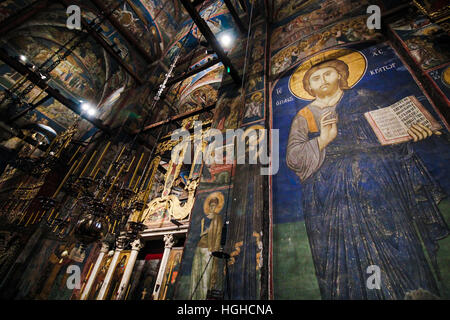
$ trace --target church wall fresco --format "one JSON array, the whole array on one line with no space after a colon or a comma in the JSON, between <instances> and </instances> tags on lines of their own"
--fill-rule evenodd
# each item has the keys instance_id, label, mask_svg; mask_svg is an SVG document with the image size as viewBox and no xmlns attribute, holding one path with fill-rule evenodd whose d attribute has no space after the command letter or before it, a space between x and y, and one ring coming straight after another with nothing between
<instances>
[{"instance_id":1,"label":"church wall fresco","mask_svg":"<svg viewBox=\"0 0 450 320\"><path fill-rule=\"evenodd\" d=\"M182 246L181 248L173 248L171 249L166 268L161 286L160 293L158 300L172 300L174 293L175 283L179 274L180 264L183 250Z\"/></svg>"},{"instance_id":2,"label":"church wall fresco","mask_svg":"<svg viewBox=\"0 0 450 320\"><path fill-rule=\"evenodd\" d=\"M28 262L21 276L20 281L17 285L16 294L13 299L54 300L65 300L69 299L74 295L75 297L79 295L79 290L75 289L68 289L67 284L67 279L70 274L66 272L69 265L78 265L81 269L81 280L86 281L86 277L90 267L98 254L98 245L94 244L87 247L85 253L81 255L78 247L73 243L64 243L57 240L43 237L39 240L42 241L33 248L35 249L27 259ZM61 255L64 250L69 251L67 256Z\"/></svg>"},{"instance_id":3,"label":"church wall fresco","mask_svg":"<svg viewBox=\"0 0 450 320\"><path fill-rule=\"evenodd\" d=\"M263 248L262 231L263 182L259 172L259 166L235 164L204 164L191 219L190 227L186 242L174 296L175 299L203 299L207 297L227 295L228 288L232 299L259 299L263 294L261 288L261 269L263 262L262 252ZM265 94L264 86L265 54L265 26L261 16L255 17L248 49L250 59L246 67L247 87L243 90L238 90L230 81L230 76L224 73L213 118L212 128L221 130L242 128L243 132L250 128L264 128L265 112L264 108ZM247 42L241 38L230 56L233 63L243 68ZM227 261L228 269L225 268L225 260L213 257L208 265L209 252L218 251L222 245L231 258ZM232 141L227 141L224 135L224 147L214 150L223 154L224 159L230 156L228 147L232 146ZM229 221L226 237L221 232L224 221ZM224 270L228 270L230 288L224 285L226 278Z\"/></svg>"},{"instance_id":4,"label":"church wall fresco","mask_svg":"<svg viewBox=\"0 0 450 320\"><path fill-rule=\"evenodd\" d=\"M367 31L365 10L368 1L280 1L274 1L276 26L270 44L266 36L268 29L261 14L255 15L248 50L249 60L245 62L246 45L245 36L239 38L228 56L239 70L246 68L247 81L244 89L237 90L219 64L185 80L168 95L178 112L184 112L217 101L211 127L222 131L239 128L243 130L271 128L280 130L280 171L269 178L260 175L260 166L247 164L219 164L195 166L194 177L200 177L191 214L179 221L189 226L185 248L172 248L158 297L151 297L162 255L150 255L136 262L124 300L175 299L197 299L230 294L232 299L406 299L421 290L429 297L450 298L450 241L448 224L450 220L448 165L450 158L448 125L410 69L390 42L385 42L380 32ZM132 82L119 66L102 51L88 43L54 73L60 87L73 86L64 93L74 98L90 97L98 102L101 120L114 127L124 124L128 131L138 130L147 116L148 87L129 88ZM85 256L79 257L75 245L36 236L41 240L27 259L14 298L19 299L78 299L82 290L70 290L65 286L67 265L76 264L82 268L82 280L85 285L100 248L90 245ZM172 58L187 35L190 49L200 36L196 28L188 34L190 22L178 1L129 0L115 17L135 35L147 37L144 46L149 53L157 55L161 46ZM384 108L408 96L414 96L440 127L430 138L382 146L366 117L367 112ZM448 98L449 60L435 46L433 39L438 26L420 20L399 22L390 26L422 70ZM13 42L20 50L29 39L39 49L34 58L43 50L48 54L66 37L56 25L40 29L30 24L24 30L27 37L15 37ZM60 133L77 117L51 99L23 119L45 124ZM177 168L173 163L164 163L167 174L155 188L154 197L161 197L161 191L177 195L181 202L186 201L187 191L183 189L190 172L188 166ZM109 41L116 44L125 60L142 73L143 60L109 24L105 22L102 31ZM201 13L215 33L226 30L233 24L221 1ZM105 299L114 300L131 252L126 250L120 253ZM144 221L148 229L173 227L165 206ZM112 258L105 254L88 299L96 299ZM381 269L381 289L367 288L367 267L376 265ZM19 77L2 64L0 84L8 88ZM332 84L312 88L313 72L331 78ZM333 121L337 122L335 135L324 147L319 140L321 130L332 135ZM222 248L232 256L227 261L211 258L209 254ZM4 234L0 230L0 240L18 247L17 234ZM386 13L405 1L377 1ZM172 112L165 105L152 116L162 120ZM2 254L0 274L4 273L12 258ZM225 141L225 147L219 150L227 160L232 141ZM330 112L329 123L321 125L322 108ZM83 140L97 130L86 123ZM87 19L93 19L93 3L87 2ZM204 64L213 56L206 56L194 62L194 66ZM318 96L319 89L343 95ZM417 140L429 133L414 128ZM158 189L164 181L171 188ZM40 93L32 90L29 101ZM225 286L225 276L229 277L230 288ZM66 248L70 253L67 258L61 255ZM222 227L229 220L226 236ZM49 39L40 40L48 30ZM266 50L269 43L271 52L266 58Z\"/></svg>"},{"instance_id":5,"label":"church wall fresco","mask_svg":"<svg viewBox=\"0 0 450 320\"><path fill-rule=\"evenodd\" d=\"M79 60L75 56L71 55L64 61L59 64L50 74L54 79L56 87L67 88L63 90L66 96L70 97L71 93L80 99L95 100L99 98L97 95L101 86L99 82L104 82L104 76L102 71L98 72L94 77L91 72L96 72L95 67L88 71L87 67ZM24 33L22 37L8 40L8 45L15 49L11 53L16 56L23 54L35 64L40 65L53 55L54 52L63 44L50 41L46 39L39 38L38 32L35 28L32 33ZM91 52L95 65L99 67L102 65L102 59ZM97 81L96 77L99 73L103 78L103 80ZM45 34L49 34L49 28L45 28Z\"/></svg>"},{"instance_id":6,"label":"church wall fresco","mask_svg":"<svg viewBox=\"0 0 450 320\"><path fill-rule=\"evenodd\" d=\"M149 102L149 88L143 86L136 88L131 88L122 94L119 100L114 103L111 113L115 117L107 121L113 126L117 126L124 123L124 127L128 129L130 133L135 131L141 129L143 122L147 115Z\"/></svg>"},{"instance_id":7,"label":"church wall fresco","mask_svg":"<svg viewBox=\"0 0 450 320\"><path fill-rule=\"evenodd\" d=\"M324 1L322 5L317 7L315 4L312 8L300 11L303 13L287 23L283 23L273 30L271 41L271 50L273 51L285 46L326 26L348 18L349 13L353 13L353 16L365 14L365 9L367 5L367 1L361 1L354 3L345 0L343 1Z\"/></svg>"},{"instance_id":8,"label":"church wall fresco","mask_svg":"<svg viewBox=\"0 0 450 320\"><path fill-rule=\"evenodd\" d=\"M60 133L64 131L73 124L78 117L74 112L64 106L53 98L51 98L35 109L32 110L16 121L16 124L21 127L31 124L38 124L50 127L55 133ZM21 75L5 64L0 63L0 87L5 88L11 88L15 82L21 79ZM0 109L1 118L6 119L11 118L27 108L26 106L13 106L9 105ZM35 102L47 95L39 89L35 87L31 92L24 97L24 100L29 103ZM84 120L79 124L80 130L76 137L81 137L94 126L87 121ZM2 89L0 93L1 100L4 96L4 90ZM26 85L30 84L28 81ZM90 136L89 133L86 138Z\"/></svg>"},{"instance_id":9,"label":"church wall fresco","mask_svg":"<svg viewBox=\"0 0 450 320\"><path fill-rule=\"evenodd\" d=\"M63 115L57 115L57 111L55 111L60 108L60 104L52 99L44 103L44 104L28 113L18 121L19 126L29 123L37 123L51 127L55 132L59 133L65 130L67 126L75 116L69 109L65 108ZM3 88L11 88L16 81L20 80L21 75L16 72L8 66L2 63L0 66L0 85L2 89L0 93L1 100L5 95ZM0 110L3 119L8 119L18 114L27 108L27 106L8 106L4 105ZM25 98L26 102L30 103L44 97L47 94L40 95L41 91L40 89L34 88ZM50 110L53 106L54 101L55 110ZM62 124L61 118L65 119Z\"/></svg>"},{"instance_id":10,"label":"church wall fresco","mask_svg":"<svg viewBox=\"0 0 450 320\"><path fill-rule=\"evenodd\" d=\"M39 112L47 118L52 120L55 124L56 122L61 128L57 126L55 131L60 132L62 127L65 130L74 124L74 123L78 117L75 113L57 101L53 97L51 99L44 103L35 110ZM54 124L49 126L54 127Z\"/></svg>"},{"instance_id":11,"label":"church wall fresco","mask_svg":"<svg viewBox=\"0 0 450 320\"><path fill-rule=\"evenodd\" d=\"M280 9L274 18L278 26L272 34L270 104L272 129L280 129L280 168L278 174L271 177L271 277L271 297L278 299L402 299L414 297L422 291L429 297L448 298L450 285L448 224L450 220L448 170L448 125L410 69L389 42L384 42L380 33L368 30L365 24L367 1L277 1L275 7ZM299 122L306 118L307 134L303 139L314 142L320 134L320 114L311 102L317 100L304 89L303 77L308 69L324 60L347 60L357 55L362 57L359 68L348 64L350 78L358 73L360 78L352 80L335 110L330 106L332 120L337 112L337 136L316 159L304 156L308 151L293 153L299 134ZM440 133L422 141L381 147L381 151L375 151L379 143L363 115L367 111L388 106L408 95L414 95L442 126ZM444 74L449 59L442 57L444 50L437 54L431 53L446 42L423 34L421 40L429 43L430 53L424 56L435 65L429 67L436 84L445 93ZM409 20L405 17L389 27L401 41L405 42L421 30L442 35L428 19ZM365 271L369 265L378 265L381 270L381 290L371 290L366 287L366 279L371 275ZM384 15L405 1L383 1L382 10ZM391 198L402 199L402 194L392 195L392 189L401 189L409 195L409 201L396 204ZM377 157L385 158L392 170L386 171L373 163ZM390 156L400 154L400 168L393 164L398 160ZM330 12L348 12L343 16L333 17ZM434 223L435 230L427 229L428 223ZM326 10L335 5L340 6L339 10ZM378 183L373 176L385 176ZM422 45L415 50L425 50L428 46ZM394 181L399 174L403 179ZM350 122L352 129L345 128ZM374 139L374 144L366 144Z\"/></svg>"},{"instance_id":12,"label":"church wall fresco","mask_svg":"<svg viewBox=\"0 0 450 320\"><path fill-rule=\"evenodd\" d=\"M201 177L199 187L198 186L199 191L209 191L218 189L225 188L231 184L233 180L235 172L234 166L230 164L230 159L227 159L227 146L231 146L231 141L225 141L225 145L222 151L224 154L223 160L223 164L219 164L203 165L202 170Z\"/></svg>"},{"instance_id":13,"label":"church wall fresco","mask_svg":"<svg viewBox=\"0 0 450 320\"><path fill-rule=\"evenodd\" d=\"M96 274L88 296L87 300L95 300L98 295L103 284L109 267L110 267L112 256L105 254L103 257L102 261L100 263L99 268L97 274Z\"/></svg>"},{"instance_id":14,"label":"church wall fresco","mask_svg":"<svg viewBox=\"0 0 450 320\"><path fill-rule=\"evenodd\" d=\"M280 131L280 170L272 179L273 254L272 258L273 278L273 297L279 299L401 299L421 288L436 296L447 297L450 278L447 262L450 246L447 225L450 215L445 194L449 191L447 162L449 157L448 134L445 123L400 58L387 42L376 45L362 44L321 52L296 64L273 84L271 91L272 126ZM348 86L336 108L338 119L336 141L326 147L320 162L303 162L302 156L293 154L300 119L308 119L309 139L317 139L317 121L312 97L302 84L306 70L321 62L332 59L346 62L348 69ZM406 96L414 95L442 125L441 135L434 135L424 141L381 147L363 115L364 112L390 105ZM378 265L381 270L381 290L371 290L366 287L366 270L369 265ZM435 227L433 231L424 226L432 221ZM379 164L384 162L389 163L390 171ZM398 176L409 180L396 181ZM392 197L393 190L402 190ZM305 109L314 111L309 116ZM403 191L410 199L403 198Z\"/></svg>"},{"instance_id":15,"label":"church wall fresco","mask_svg":"<svg viewBox=\"0 0 450 320\"><path fill-rule=\"evenodd\" d=\"M203 106L208 106L217 101L218 90L221 82L224 69L222 64L219 63L186 79L182 82L175 85L173 89L168 94L168 101L176 101L176 108L181 114L195 108ZM208 62L211 57L205 57L190 67L193 68L200 66Z\"/></svg>"},{"instance_id":16,"label":"church wall fresco","mask_svg":"<svg viewBox=\"0 0 450 320\"><path fill-rule=\"evenodd\" d=\"M347 19L325 27L302 39L280 50L272 51L271 66L271 71L272 75L277 75L286 70L294 64L307 56L311 55L324 49L339 45L343 45L360 41L377 40L382 36L379 32L367 30L366 22L368 16L360 16Z\"/></svg>"},{"instance_id":17,"label":"church wall fresco","mask_svg":"<svg viewBox=\"0 0 450 320\"><path fill-rule=\"evenodd\" d=\"M211 287L213 282L218 285L221 279L218 279L221 273L218 269L219 259L215 258L208 264L209 256L209 252L216 251L221 238L223 220L226 210L225 202L229 198L228 193L232 191L228 189L224 189L219 191L198 193L192 211L189 231L188 236L183 253L182 263L176 286L175 299L205 299L207 292ZM210 280L215 278L215 282Z\"/></svg>"},{"instance_id":18,"label":"church wall fresco","mask_svg":"<svg viewBox=\"0 0 450 320\"><path fill-rule=\"evenodd\" d=\"M37 108L29 112L17 121L18 126L22 126L28 123L37 123L51 127L57 134L67 129L78 117L69 109L63 106L52 98ZM22 76L5 64L1 63L0 66L0 87L5 88L11 88L15 82L20 80ZM13 106L4 106L0 111L4 119L11 118L27 108L29 106ZM46 93L42 93L42 90L35 88L23 98L28 103L36 102L46 96ZM0 91L1 100L4 96L4 90ZM26 85L30 84L29 81Z\"/></svg>"},{"instance_id":19,"label":"church wall fresco","mask_svg":"<svg viewBox=\"0 0 450 320\"><path fill-rule=\"evenodd\" d=\"M119 74L115 75L119 70L123 73L115 60L110 58L92 37L88 37L87 42L75 50L73 55L69 56L68 60L73 59L77 60L75 66L71 66L72 61L64 61L67 70L62 70L61 74L59 78L63 79L72 80L71 85L80 86L82 81L75 81L73 71L80 69L83 77L90 80L89 86L102 89L106 85L105 80L108 79L107 85L114 90L114 86L124 82L125 78L117 80ZM9 37L21 37L28 36L33 38L32 41L40 43L43 40L52 42L48 46L50 51L56 51L58 47L68 42L75 35L65 27L67 17L64 8L56 4L43 11L35 15L33 19L24 24L19 27L20 33L12 32ZM113 27L107 22L103 22L101 31L106 40L116 44L121 55L137 73L143 71L135 68L142 64L138 57L131 59L134 54L130 50L129 45L119 36L114 32L110 31ZM87 2L79 3L73 3L79 5L84 19L89 22L95 17L95 10L87 6ZM28 51L34 48L26 42L18 48L24 48ZM100 89L99 96L90 97L100 100L102 91ZM36 56L31 51L31 57ZM117 39L110 38L115 35ZM26 55L26 52L19 52ZM52 21L51 25L47 21Z\"/></svg>"},{"instance_id":20,"label":"church wall fresco","mask_svg":"<svg viewBox=\"0 0 450 320\"><path fill-rule=\"evenodd\" d=\"M213 122L212 127L219 129L217 130L233 129L238 127L238 123L241 110L242 100L241 91L233 90L224 91L220 90L219 97L216 103L216 106L213 118Z\"/></svg>"},{"instance_id":21,"label":"church wall fresco","mask_svg":"<svg viewBox=\"0 0 450 320\"><path fill-rule=\"evenodd\" d=\"M114 266L114 270L112 275L111 280L108 285L108 287L106 291L105 300L115 300L119 289L119 285L120 283L130 256L131 250L124 250L119 253L119 255L116 266Z\"/></svg>"},{"instance_id":22,"label":"church wall fresco","mask_svg":"<svg viewBox=\"0 0 450 320\"><path fill-rule=\"evenodd\" d=\"M138 53L111 24L108 20L102 22L100 33L105 41L110 45L115 47L115 51L119 53L118 54L129 66L134 71L142 78L146 77L145 76L146 68L145 69L146 64L145 60ZM98 12L93 6L91 2L84 2L77 3L80 7L82 11L83 17L89 23L97 17ZM114 61L113 57L109 58Z\"/></svg>"}]
</instances>

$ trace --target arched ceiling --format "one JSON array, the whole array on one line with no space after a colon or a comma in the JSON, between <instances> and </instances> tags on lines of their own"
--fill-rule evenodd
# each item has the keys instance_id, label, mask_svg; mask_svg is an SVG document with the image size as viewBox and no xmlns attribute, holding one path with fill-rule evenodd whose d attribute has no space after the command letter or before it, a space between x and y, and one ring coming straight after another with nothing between
<instances>
[{"instance_id":1,"label":"arched ceiling","mask_svg":"<svg viewBox=\"0 0 450 320\"><path fill-rule=\"evenodd\" d=\"M78 33L84 40L70 54L50 72L48 85L57 90L66 98L76 102L87 101L96 106L99 112L96 117L105 122L116 113L127 108L124 96L129 93L131 88L141 87L161 77L164 68L154 68L156 61L160 60L168 67L176 53L183 47L182 53L184 57L195 51L195 55L181 63L176 73L182 73L187 68L205 63L214 56L205 53L205 48L200 46L201 35L195 25L191 29L192 21L179 0L77 0L65 1L8 0L0 3L0 24L5 23L25 12L31 12L30 16L0 38L0 47L13 57L25 56L28 63L39 66L49 59L55 61L57 52L61 55L75 43L74 37ZM201 100L207 90L216 91L221 80L223 66L219 63L175 85L167 96L177 111L182 112L192 107ZM35 122L50 126L57 132L63 131L77 119L78 115L53 98L50 99L18 121L23 123ZM223 32L235 33L237 29L228 10L222 0L206 0L196 8L217 37ZM66 24L67 16L66 11L67 5L80 5L82 17L85 23L90 23L96 19L103 19L99 28L88 35L67 28ZM9 89L21 79L21 74L3 62L0 66L0 81L1 89ZM32 103L45 96L37 86L23 98L23 102ZM141 118L146 112L146 107L138 103L129 114L135 118ZM8 116L14 115L25 109L25 104L18 103L16 111L8 107ZM95 127L84 120L82 126L85 132L96 132ZM114 9L113 13L102 18L102 12L109 12ZM0 112L7 112L2 105ZM122 104L120 110L116 110L118 104ZM0 98L5 94L2 90ZM27 81L25 86L31 83Z\"/></svg>"},{"instance_id":2,"label":"arched ceiling","mask_svg":"<svg viewBox=\"0 0 450 320\"><path fill-rule=\"evenodd\" d=\"M338 17L342 17L350 12L360 9L365 12L368 5L379 5L383 13L402 4L409 2L408 0L350 0L274 0L272 3L272 18L276 26L277 25L282 25L299 16L310 14L319 9L321 9L322 16L318 17L312 17L304 21L314 23L313 19L322 19L322 24Z\"/></svg>"}]
</instances>

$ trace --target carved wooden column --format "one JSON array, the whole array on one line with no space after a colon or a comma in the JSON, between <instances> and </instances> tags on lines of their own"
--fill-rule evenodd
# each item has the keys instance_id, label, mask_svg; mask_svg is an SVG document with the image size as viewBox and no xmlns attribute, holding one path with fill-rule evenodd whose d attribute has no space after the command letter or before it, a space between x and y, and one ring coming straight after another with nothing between
<instances>
[{"instance_id":1,"label":"carved wooden column","mask_svg":"<svg viewBox=\"0 0 450 320\"><path fill-rule=\"evenodd\" d=\"M155 287L153 293L154 300L157 300L161 287L162 282L167 264L170 253L172 248L175 243L175 242L174 238L172 234L168 234L164 235L165 248L161 262L155 285Z\"/></svg>"},{"instance_id":2,"label":"carved wooden column","mask_svg":"<svg viewBox=\"0 0 450 320\"><path fill-rule=\"evenodd\" d=\"M110 265L107 272L106 276L96 300L103 300L107 292L108 287L115 269L120 254L124 247L117 245Z\"/></svg>"},{"instance_id":3,"label":"carved wooden column","mask_svg":"<svg viewBox=\"0 0 450 320\"><path fill-rule=\"evenodd\" d=\"M96 261L89 278L87 283L80 298L80 300L86 300L89 294L90 290L97 275L98 269L99 269L105 255L108 252L109 248L109 244L105 243L102 243L102 247L100 251L100 253Z\"/></svg>"},{"instance_id":4,"label":"carved wooden column","mask_svg":"<svg viewBox=\"0 0 450 320\"><path fill-rule=\"evenodd\" d=\"M132 248L125 270L120 283L118 292L116 300L121 300L124 298L129 282L139 251L142 247L142 243L141 243L140 239L137 239L131 244Z\"/></svg>"}]
</instances>

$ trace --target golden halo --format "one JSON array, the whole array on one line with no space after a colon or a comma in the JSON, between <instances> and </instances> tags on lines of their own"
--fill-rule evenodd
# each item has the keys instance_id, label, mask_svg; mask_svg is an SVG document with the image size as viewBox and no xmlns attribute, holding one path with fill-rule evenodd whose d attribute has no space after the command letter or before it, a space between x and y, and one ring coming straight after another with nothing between
<instances>
[{"instance_id":1,"label":"golden halo","mask_svg":"<svg viewBox=\"0 0 450 320\"><path fill-rule=\"evenodd\" d=\"M332 60L336 59L344 62L348 65L349 71L348 86L352 87L358 83L365 74L367 66L367 62L365 56L358 51L347 49L333 49L318 53L302 63L295 71L289 79L289 88L292 94L303 100L311 100L316 99L306 91L303 85L303 78L305 74L311 67L328 60Z\"/></svg>"},{"instance_id":2,"label":"golden halo","mask_svg":"<svg viewBox=\"0 0 450 320\"><path fill-rule=\"evenodd\" d=\"M220 212L224 205L224 198L223 193L219 192L216 192L212 193L205 199L203 207L205 215L209 213L209 205L210 201L214 198L217 198L219 202L215 209L214 213L218 214Z\"/></svg>"},{"instance_id":3,"label":"golden halo","mask_svg":"<svg viewBox=\"0 0 450 320\"><path fill-rule=\"evenodd\" d=\"M245 130L241 137L241 141L245 142L246 137L248 137L253 131L254 130L260 130L258 134L257 132L257 137L256 141L252 139L248 139L248 146L246 143L246 148L245 146L246 151L257 148L257 152L254 156L259 157L260 155L264 150L264 148L258 148L260 144L261 140L263 140L264 139L266 134L265 127L257 124L249 127ZM242 157L245 157L245 154L241 155L238 155L238 160L242 159Z\"/></svg>"},{"instance_id":4,"label":"golden halo","mask_svg":"<svg viewBox=\"0 0 450 320\"><path fill-rule=\"evenodd\" d=\"M443 72L441 77L442 79L442 80L447 87L450 87L450 66L448 66Z\"/></svg>"},{"instance_id":5,"label":"golden halo","mask_svg":"<svg viewBox=\"0 0 450 320\"><path fill-rule=\"evenodd\" d=\"M262 130L260 135L258 133L258 139L255 141L249 141L249 144L254 145L259 145L260 141L265 138L265 127L261 125L254 125L252 126L251 126L246 129L241 137L241 141L245 141L245 138L254 130Z\"/></svg>"},{"instance_id":6,"label":"golden halo","mask_svg":"<svg viewBox=\"0 0 450 320\"><path fill-rule=\"evenodd\" d=\"M432 34L432 33L440 30L440 28L436 26L434 26L423 30L422 34L423 32L423 34L428 36Z\"/></svg>"},{"instance_id":7,"label":"golden halo","mask_svg":"<svg viewBox=\"0 0 450 320\"><path fill-rule=\"evenodd\" d=\"M251 100L254 101L256 100L254 99L258 99L262 98L262 92L259 91L255 93L251 96Z\"/></svg>"}]
</instances>

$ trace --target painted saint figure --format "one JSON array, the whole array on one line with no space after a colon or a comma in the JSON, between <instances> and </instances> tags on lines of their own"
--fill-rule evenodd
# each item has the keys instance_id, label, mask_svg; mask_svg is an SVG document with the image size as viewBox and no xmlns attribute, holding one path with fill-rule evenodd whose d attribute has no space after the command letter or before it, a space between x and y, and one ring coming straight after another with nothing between
<instances>
[{"instance_id":1,"label":"painted saint figure","mask_svg":"<svg viewBox=\"0 0 450 320\"><path fill-rule=\"evenodd\" d=\"M255 92L251 97L250 101L246 105L246 109L244 114L244 118L261 117L262 117L261 110L261 106L264 101L263 102L263 97L261 92Z\"/></svg>"},{"instance_id":2,"label":"painted saint figure","mask_svg":"<svg viewBox=\"0 0 450 320\"><path fill-rule=\"evenodd\" d=\"M343 59L335 58L313 64L304 74L302 79L293 79L315 100L298 112L291 124L286 157L287 165L301 179L304 217L319 286L323 299L404 299L406 294L420 289L439 295L438 285L434 275L437 265L436 259L437 241L448 235L448 228L436 205L445 196L409 143L386 146L380 144L364 116L366 112L387 106L395 102L366 89L351 89L347 81L352 71ZM370 265L377 265L381 271L381 286L379 290L367 289L366 281L370 275L365 272ZM434 134L428 128L413 124L409 131L415 142L428 138Z\"/></svg>"},{"instance_id":3,"label":"painted saint figure","mask_svg":"<svg viewBox=\"0 0 450 320\"><path fill-rule=\"evenodd\" d=\"M195 250L192 267L190 292L193 300L205 300L208 291L215 287L216 283L216 279L215 275L218 271L217 260L211 256L211 253L220 249L220 244L222 231L223 221L220 211L223 206L224 199L222 194L219 192L214 192L205 201L204 212L211 221L209 226L205 231L204 226L204 218L202 219L201 228L200 239Z\"/></svg>"}]
</instances>

